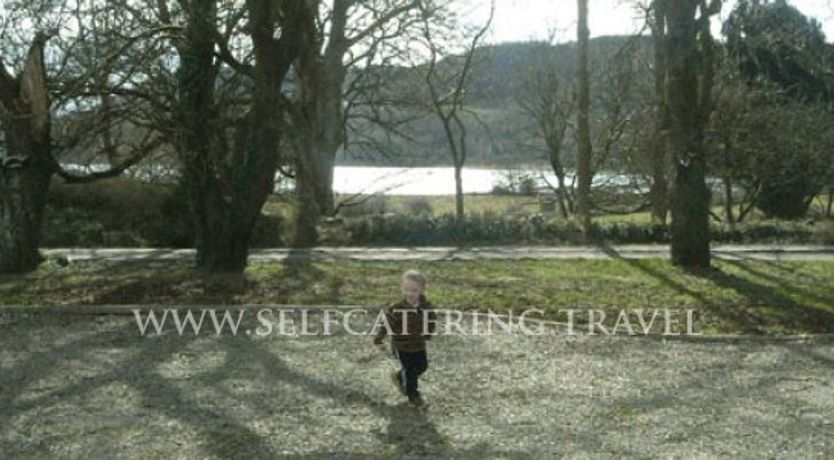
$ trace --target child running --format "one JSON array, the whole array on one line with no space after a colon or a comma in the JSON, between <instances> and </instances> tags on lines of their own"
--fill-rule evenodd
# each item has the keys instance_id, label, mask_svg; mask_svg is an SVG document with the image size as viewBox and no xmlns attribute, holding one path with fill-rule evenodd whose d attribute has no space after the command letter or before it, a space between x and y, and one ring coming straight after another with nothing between
<instances>
[{"instance_id":1,"label":"child running","mask_svg":"<svg viewBox=\"0 0 834 460\"><path fill-rule=\"evenodd\" d=\"M422 273L416 270L407 270L401 278L402 300L389 306L385 311L384 319L385 323L377 329L373 342L379 349L384 349L383 340L387 335L391 335L391 351L400 361L401 369L390 374L391 382L408 400L414 407L426 405L418 389L418 377L428 369L426 342L435 333L436 315L432 305L425 297L426 279Z\"/></svg>"}]
</instances>

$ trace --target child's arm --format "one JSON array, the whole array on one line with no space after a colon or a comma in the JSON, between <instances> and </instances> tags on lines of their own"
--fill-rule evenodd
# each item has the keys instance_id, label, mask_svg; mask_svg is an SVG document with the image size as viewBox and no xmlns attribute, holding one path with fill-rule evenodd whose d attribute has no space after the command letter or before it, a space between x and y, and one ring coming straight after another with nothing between
<instances>
[{"instance_id":1,"label":"child's arm","mask_svg":"<svg viewBox=\"0 0 834 460\"><path fill-rule=\"evenodd\" d=\"M377 345L382 344L383 340L387 335L387 328L383 325L378 325L377 329L373 339L373 343ZM385 310L386 321L389 315L390 305Z\"/></svg>"},{"instance_id":2,"label":"child's arm","mask_svg":"<svg viewBox=\"0 0 834 460\"><path fill-rule=\"evenodd\" d=\"M428 317L427 320L427 334L423 334L426 340L430 340L432 336L436 333L436 314L435 310L431 304L426 309L426 313Z\"/></svg>"}]
</instances>

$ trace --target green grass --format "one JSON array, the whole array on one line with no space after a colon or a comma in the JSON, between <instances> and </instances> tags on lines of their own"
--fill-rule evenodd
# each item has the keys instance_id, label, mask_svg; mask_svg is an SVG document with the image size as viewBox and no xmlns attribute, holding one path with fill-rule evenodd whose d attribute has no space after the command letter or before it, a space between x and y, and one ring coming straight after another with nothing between
<instances>
[{"instance_id":1,"label":"green grass","mask_svg":"<svg viewBox=\"0 0 834 460\"><path fill-rule=\"evenodd\" d=\"M612 325L620 309L672 309L679 318L685 309L696 309L698 331L708 333L805 333L834 332L834 262L804 262L716 261L714 270L695 273L684 271L663 260L646 260L451 261L437 262L336 262L252 263L244 277L196 274L186 262L79 262L65 269L45 265L27 276L0 276L0 303L9 304L103 304L150 303L175 304L242 304L381 305L399 298L398 285L400 273L409 268L423 269L430 278L428 296L441 308L507 312L536 308L544 310L547 317L563 321L566 314L559 309L597 309L606 312L606 324Z\"/></svg>"}]
</instances>

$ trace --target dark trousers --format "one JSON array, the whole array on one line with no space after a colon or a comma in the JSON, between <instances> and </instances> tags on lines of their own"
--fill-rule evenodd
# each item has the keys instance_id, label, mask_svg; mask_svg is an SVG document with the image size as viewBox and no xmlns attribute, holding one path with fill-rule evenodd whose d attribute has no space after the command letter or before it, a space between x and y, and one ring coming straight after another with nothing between
<instances>
[{"instance_id":1,"label":"dark trousers","mask_svg":"<svg viewBox=\"0 0 834 460\"><path fill-rule=\"evenodd\" d=\"M418 377L428 369L427 355L425 350L410 352L397 350L395 347L394 352L402 366L399 378L401 384L404 384L406 393L410 398L419 396L418 385Z\"/></svg>"}]
</instances>

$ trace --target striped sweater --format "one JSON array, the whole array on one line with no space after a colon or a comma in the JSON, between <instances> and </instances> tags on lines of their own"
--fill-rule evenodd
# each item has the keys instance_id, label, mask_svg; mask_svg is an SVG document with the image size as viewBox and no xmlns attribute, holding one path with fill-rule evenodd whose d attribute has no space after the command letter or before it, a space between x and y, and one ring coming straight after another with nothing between
<instances>
[{"instance_id":1,"label":"striped sweater","mask_svg":"<svg viewBox=\"0 0 834 460\"><path fill-rule=\"evenodd\" d=\"M425 350L427 341L436 330L436 314L432 305L422 294L416 307L408 305L405 300L389 305L385 310L385 320L390 328L391 342L393 347L399 350L408 352ZM390 332L380 320L374 337L374 343L380 344ZM426 325L424 329L424 320Z\"/></svg>"}]
</instances>

